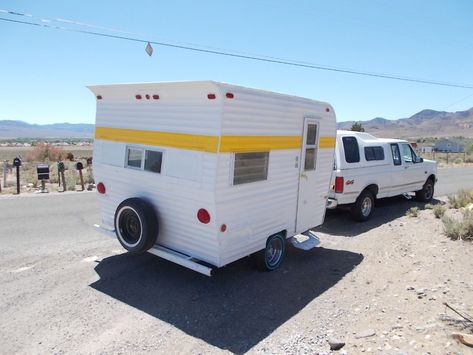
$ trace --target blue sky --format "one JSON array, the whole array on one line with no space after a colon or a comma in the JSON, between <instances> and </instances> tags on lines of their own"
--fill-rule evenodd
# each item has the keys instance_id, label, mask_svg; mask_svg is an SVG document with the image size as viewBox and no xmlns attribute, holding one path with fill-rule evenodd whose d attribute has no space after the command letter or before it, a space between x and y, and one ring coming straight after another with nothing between
<instances>
[{"instance_id":1,"label":"blue sky","mask_svg":"<svg viewBox=\"0 0 473 355\"><path fill-rule=\"evenodd\" d=\"M1 13L2 18L37 22L41 19L66 19L134 33L132 37L175 43L185 43L319 64L327 66L441 81L473 86L473 20L473 2L468 0L436 1L383 1L379 0L301 1L288 2L263 0L219 1L25 1L0 1L0 9L31 14L33 19ZM0 38L1 50L0 119L17 119L32 123L79 122L94 123L95 99L85 85L104 83L146 82L209 79L296 95L330 102L334 107L339 121L368 119L379 117L391 119L407 117L425 108L452 111L473 108L473 89L463 89L381 79L244 60L163 47L155 45L152 58L145 53L144 44L0 21ZM79 29L98 30L54 21L52 24ZM99 29L113 35L121 33Z\"/></svg>"}]
</instances>

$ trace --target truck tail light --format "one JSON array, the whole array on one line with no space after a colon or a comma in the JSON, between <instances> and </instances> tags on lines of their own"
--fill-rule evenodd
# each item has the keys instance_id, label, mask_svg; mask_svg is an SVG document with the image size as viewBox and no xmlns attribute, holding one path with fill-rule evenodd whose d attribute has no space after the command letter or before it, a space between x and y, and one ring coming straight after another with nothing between
<instances>
[{"instance_id":1,"label":"truck tail light","mask_svg":"<svg viewBox=\"0 0 473 355\"><path fill-rule=\"evenodd\" d=\"M336 177L335 182L335 193L343 193L344 185L344 178L342 177Z\"/></svg>"}]
</instances>

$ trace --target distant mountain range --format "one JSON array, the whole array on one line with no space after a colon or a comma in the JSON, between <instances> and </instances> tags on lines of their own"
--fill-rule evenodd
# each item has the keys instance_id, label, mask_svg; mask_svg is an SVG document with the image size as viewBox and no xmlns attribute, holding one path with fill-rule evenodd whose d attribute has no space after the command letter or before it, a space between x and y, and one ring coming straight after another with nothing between
<instances>
[{"instance_id":1,"label":"distant mountain range","mask_svg":"<svg viewBox=\"0 0 473 355\"><path fill-rule=\"evenodd\" d=\"M366 121L360 121L365 131L379 137L392 138L448 137L460 136L473 138L473 108L465 111L449 112L426 109L419 112L408 118L403 118L394 120L390 120L379 117ZM0 139L29 138L93 138L94 132L94 124L78 124L62 123L41 125L12 120L0 120ZM350 129L355 121L339 122L336 126L340 129Z\"/></svg>"},{"instance_id":2,"label":"distant mountain range","mask_svg":"<svg viewBox=\"0 0 473 355\"><path fill-rule=\"evenodd\" d=\"M79 124L63 123L39 125L37 124L30 124L22 121L12 120L0 120L0 139L29 138L93 138L95 124Z\"/></svg>"},{"instance_id":3,"label":"distant mountain range","mask_svg":"<svg viewBox=\"0 0 473 355\"><path fill-rule=\"evenodd\" d=\"M360 121L365 131L378 137L393 138L447 137L461 136L471 138L473 138L473 108L465 111L449 112L426 109L419 112L408 118L403 118L395 120L390 120L379 117L366 121ZM341 122L337 124L338 129L345 129L349 130L356 121L348 121L346 122Z\"/></svg>"}]
</instances>

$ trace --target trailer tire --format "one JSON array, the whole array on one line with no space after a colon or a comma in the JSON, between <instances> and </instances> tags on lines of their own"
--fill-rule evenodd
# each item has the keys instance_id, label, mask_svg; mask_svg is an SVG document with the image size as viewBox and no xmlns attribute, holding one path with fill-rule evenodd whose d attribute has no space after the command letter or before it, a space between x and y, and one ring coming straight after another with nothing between
<instances>
[{"instance_id":1,"label":"trailer tire","mask_svg":"<svg viewBox=\"0 0 473 355\"><path fill-rule=\"evenodd\" d=\"M114 221L116 234L119 241L122 246L131 253L139 253L144 252L151 248L156 242L158 231L158 223L154 209L150 204L139 198L131 198L122 202L118 207L115 213Z\"/></svg>"},{"instance_id":2,"label":"trailer tire","mask_svg":"<svg viewBox=\"0 0 473 355\"><path fill-rule=\"evenodd\" d=\"M285 238L282 232L277 234L270 236L267 240L265 249L260 251L255 254L255 259L257 268L262 271L272 271L277 269L282 263L284 259L285 255Z\"/></svg>"},{"instance_id":3,"label":"trailer tire","mask_svg":"<svg viewBox=\"0 0 473 355\"><path fill-rule=\"evenodd\" d=\"M369 190L365 189L367 190L362 191L358 197L356 201L352 206L350 211L352 216L356 221L363 222L369 220L374 210L375 203L373 194Z\"/></svg>"},{"instance_id":4,"label":"trailer tire","mask_svg":"<svg viewBox=\"0 0 473 355\"><path fill-rule=\"evenodd\" d=\"M421 202L429 202L432 200L434 193L434 182L429 178L424 184L422 189L417 191L416 192L416 199Z\"/></svg>"}]
</instances>

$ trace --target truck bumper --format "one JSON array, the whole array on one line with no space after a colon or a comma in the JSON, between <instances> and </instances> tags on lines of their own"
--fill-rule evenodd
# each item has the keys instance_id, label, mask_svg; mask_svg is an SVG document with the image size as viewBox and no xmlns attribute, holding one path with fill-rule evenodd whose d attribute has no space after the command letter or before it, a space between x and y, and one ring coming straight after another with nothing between
<instances>
[{"instance_id":1,"label":"truck bumper","mask_svg":"<svg viewBox=\"0 0 473 355\"><path fill-rule=\"evenodd\" d=\"M335 209L338 205L338 204L337 200L332 198L328 198L327 201L326 208L329 209Z\"/></svg>"}]
</instances>

